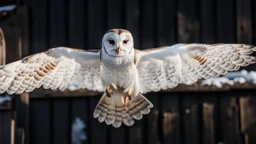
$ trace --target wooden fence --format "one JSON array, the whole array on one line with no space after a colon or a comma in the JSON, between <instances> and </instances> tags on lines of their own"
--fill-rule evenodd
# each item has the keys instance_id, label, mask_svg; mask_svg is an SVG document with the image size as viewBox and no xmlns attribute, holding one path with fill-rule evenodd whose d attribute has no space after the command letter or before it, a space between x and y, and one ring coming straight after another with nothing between
<instances>
[{"instance_id":1,"label":"wooden fence","mask_svg":"<svg viewBox=\"0 0 256 144\"><path fill-rule=\"evenodd\" d=\"M169 143L174 144L256 144L256 94L254 85L246 84L232 87L226 86L221 89L213 87L202 87L198 85L188 86L181 86L171 91L146 94L155 106L150 114L130 127L121 126L118 130L100 123L91 116L100 97L99 93L84 91L68 92L60 93L41 89L29 94L14 97L11 103L0 109L0 144L20 143L33 144L71 144L71 124L76 117L80 117L87 126L86 131L88 138L82 143L91 144L99 143L104 144L165 144ZM135 40L135 47L141 49L166 45L170 45L180 42L227 43L244 43L256 45L256 3L252 0L86 0L17 0L19 4L15 10L0 17L0 26L3 30L6 41L6 51L5 55L7 63L36 52L40 52L54 46L67 46L88 49L100 48L102 35L109 29L118 27L125 28L132 32ZM17 2L15 0L7 1L3 4ZM256 70L255 65L247 68Z\"/></svg>"}]
</instances>

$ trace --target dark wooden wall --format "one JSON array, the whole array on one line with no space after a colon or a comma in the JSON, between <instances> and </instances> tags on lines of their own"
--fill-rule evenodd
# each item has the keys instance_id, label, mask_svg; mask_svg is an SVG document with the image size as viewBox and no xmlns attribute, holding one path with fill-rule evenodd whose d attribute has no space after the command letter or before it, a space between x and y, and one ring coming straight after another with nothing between
<instances>
[{"instance_id":1,"label":"dark wooden wall","mask_svg":"<svg viewBox=\"0 0 256 144\"><path fill-rule=\"evenodd\" d=\"M198 42L209 43L244 43L256 45L256 2L252 0L25 0L19 1L24 7L19 7L23 13L23 17L16 17L18 26L23 25L17 29L12 29L10 41L7 45L8 62L18 59L21 55L15 51L19 49L17 37L14 33L18 31L22 39L22 57L33 53L40 52L52 47L61 46L67 46L88 49L100 48L102 35L110 28L126 28L133 34L135 41L135 47L141 49L166 45L171 45L179 42L186 43ZM151 93L146 95L155 106L149 115L145 117L141 121L137 121L133 127L123 127L116 129L100 123L91 115L101 95L89 97L84 94L71 93L65 94L60 93L54 94L46 93L39 97L37 92L31 94L30 100L19 99L14 102L25 101L25 108L16 107L18 123L16 127L24 127L26 142L32 144L71 144L71 124L76 117L80 117L87 125L86 132L89 138L83 143L90 144L118 144L122 143L127 144L221 144L256 144L256 138L256 99L256 94L253 89L237 90L226 90L222 91L188 91Z\"/></svg>"}]
</instances>

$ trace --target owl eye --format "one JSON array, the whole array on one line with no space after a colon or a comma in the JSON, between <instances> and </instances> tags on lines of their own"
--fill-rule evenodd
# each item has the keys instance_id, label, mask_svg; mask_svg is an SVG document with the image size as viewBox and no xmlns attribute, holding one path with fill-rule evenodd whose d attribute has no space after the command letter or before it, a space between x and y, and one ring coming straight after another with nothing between
<instances>
[{"instance_id":1,"label":"owl eye","mask_svg":"<svg viewBox=\"0 0 256 144\"><path fill-rule=\"evenodd\" d=\"M115 43L115 41L113 40L108 40L111 45L114 45Z\"/></svg>"},{"instance_id":2,"label":"owl eye","mask_svg":"<svg viewBox=\"0 0 256 144\"><path fill-rule=\"evenodd\" d=\"M126 44L127 44L129 40L124 40L123 43Z\"/></svg>"}]
</instances>

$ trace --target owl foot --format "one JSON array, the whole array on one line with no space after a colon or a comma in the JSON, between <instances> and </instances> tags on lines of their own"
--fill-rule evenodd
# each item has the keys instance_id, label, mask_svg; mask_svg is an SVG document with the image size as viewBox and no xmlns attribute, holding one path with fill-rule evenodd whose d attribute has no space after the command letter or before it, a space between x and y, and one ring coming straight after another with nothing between
<instances>
[{"instance_id":1,"label":"owl foot","mask_svg":"<svg viewBox=\"0 0 256 144\"><path fill-rule=\"evenodd\" d=\"M126 97L128 97L129 100L131 100L131 94L132 92L130 90L123 95Z\"/></svg>"},{"instance_id":2,"label":"owl foot","mask_svg":"<svg viewBox=\"0 0 256 144\"><path fill-rule=\"evenodd\" d=\"M110 98L113 93L113 89L114 89L111 85L107 87L105 91L108 98L109 97Z\"/></svg>"}]
</instances>

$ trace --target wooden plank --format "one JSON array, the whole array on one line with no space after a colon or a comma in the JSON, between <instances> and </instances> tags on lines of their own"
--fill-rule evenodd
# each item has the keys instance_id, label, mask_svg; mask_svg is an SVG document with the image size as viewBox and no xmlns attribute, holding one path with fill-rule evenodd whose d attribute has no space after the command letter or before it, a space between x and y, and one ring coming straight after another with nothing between
<instances>
[{"instance_id":1,"label":"wooden plank","mask_svg":"<svg viewBox=\"0 0 256 144\"><path fill-rule=\"evenodd\" d=\"M11 142L11 126L12 112L10 111L2 111L4 112L0 112L0 123L1 121L0 125L1 123L0 138L0 143L3 144L10 144Z\"/></svg>"},{"instance_id":2,"label":"wooden plank","mask_svg":"<svg viewBox=\"0 0 256 144\"><path fill-rule=\"evenodd\" d=\"M110 132L109 130L110 134L110 143L113 144L125 144L127 142L126 137L126 127L123 123L122 126L118 128L114 128L112 125L110 128Z\"/></svg>"},{"instance_id":3,"label":"wooden plank","mask_svg":"<svg viewBox=\"0 0 256 144\"><path fill-rule=\"evenodd\" d=\"M85 45L87 45L86 37L87 29L87 24L86 20L87 16L86 1L80 0L71 0L73 1L69 1L69 21L68 19L69 27L69 33L68 37L69 41L69 46L77 48L80 48L85 49Z\"/></svg>"},{"instance_id":4,"label":"wooden plank","mask_svg":"<svg viewBox=\"0 0 256 144\"><path fill-rule=\"evenodd\" d=\"M53 139L52 143L55 144L69 144L70 142L70 136L69 129L71 126L71 124L69 122L69 110L68 99L56 99L54 100L53 101L53 125L52 129L53 133Z\"/></svg>"},{"instance_id":5,"label":"wooden plank","mask_svg":"<svg viewBox=\"0 0 256 144\"><path fill-rule=\"evenodd\" d=\"M176 36L177 30L177 7L176 0L160 0L156 1L156 38L157 46L163 46L175 44L177 41L177 34Z\"/></svg>"},{"instance_id":6,"label":"wooden plank","mask_svg":"<svg viewBox=\"0 0 256 144\"><path fill-rule=\"evenodd\" d=\"M216 0L202 0L201 3L200 9L201 9L200 13L201 35L201 41L204 43L215 43L216 39Z\"/></svg>"},{"instance_id":7,"label":"wooden plank","mask_svg":"<svg viewBox=\"0 0 256 144\"><path fill-rule=\"evenodd\" d=\"M134 125L131 127L126 128L129 130L127 130L128 132L128 144L142 144L143 142L143 124L145 117L142 118L144 119L137 121L135 121Z\"/></svg>"},{"instance_id":8,"label":"wooden plank","mask_svg":"<svg viewBox=\"0 0 256 144\"><path fill-rule=\"evenodd\" d=\"M29 136L30 124L29 119L30 121L30 117L29 112L30 114L29 107L29 97L28 93L24 93L19 96L15 96L15 104L16 120L16 125L18 128L22 128L24 131L25 139L25 143L28 144L29 144Z\"/></svg>"},{"instance_id":9,"label":"wooden plank","mask_svg":"<svg viewBox=\"0 0 256 144\"><path fill-rule=\"evenodd\" d=\"M0 65L2 65L6 63L6 44L5 35L1 27L0 28Z\"/></svg>"},{"instance_id":10,"label":"wooden plank","mask_svg":"<svg viewBox=\"0 0 256 144\"><path fill-rule=\"evenodd\" d=\"M156 32L156 28L155 24L156 22L154 14L155 12L155 1L153 0L142 0L139 2L144 4L142 5L140 5L140 27L141 25L140 30L140 49L150 48L155 47L156 43L155 44L156 38L155 40Z\"/></svg>"},{"instance_id":11,"label":"wooden plank","mask_svg":"<svg viewBox=\"0 0 256 144\"><path fill-rule=\"evenodd\" d=\"M161 109L159 105L160 98L160 94L156 93L150 93L145 95L148 99L154 106L148 116L148 124L147 122L148 132L147 136L148 140L148 144L153 144L160 143L159 130L160 115Z\"/></svg>"},{"instance_id":12,"label":"wooden plank","mask_svg":"<svg viewBox=\"0 0 256 144\"><path fill-rule=\"evenodd\" d=\"M107 3L107 29L120 28L124 28L125 20L125 1L115 0L108 0Z\"/></svg>"},{"instance_id":13,"label":"wooden plank","mask_svg":"<svg viewBox=\"0 0 256 144\"><path fill-rule=\"evenodd\" d=\"M48 29L49 31L48 24L48 10L49 12L48 5L47 1L31 1L29 6L30 8L30 18L31 16L30 27L31 28L30 35L31 40L30 43L31 48L30 51L31 53L35 53L44 51L47 49L48 49L49 44L48 37Z\"/></svg>"},{"instance_id":14,"label":"wooden plank","mask_svg":"<svg viewBox=\"0 0 256 144\"><path fill-rule=\"evenodd\" d=\"M228 144L243 144L241 140L242 140L240 133L239 114L239 106L237 102L237 97L238 95L233 92L228 93L224 92L226 93L220 93L220 111L221 130L222 139L223 143Z\"/></svg>"},{"instance_id":15,"label":"wooden plank","mask_svg":"<svg viewBox=\"0 0 256 144\"><path fill-rule=\"evenodd\" d=\"M235 18L235 1L231 0L224 0L226 1L221 0L217 0L217 42L220 43L222 42L227 43L234 43L236 38L235 37L236 33L235 24L236 22L234 18Z\"/></svg>"},{"instance_id":16,"label":"wooden plank","mask_svg":"<svg viewBox=\"0 0 256 144\"><path fill-rule=\"evenodd\" d=\"M237 0L236 6L237 22L237 42L240 43L245 43L250 44L252 41L252 11L251 7L252 1L250 0Z\"/></svg>"},{"instance_id":17,"label":"wooden plank","mask_svg":"<svg viewBox=\"0 0 256 144\"><path fill-rule=\"evenodd\" d=\"M88 45L87 49L99 49L101 48L101 44L102 38L106 31L106 12L105 1L99 0L88 0L88 21L87 19L88 25L88 30L87 37Z\"/></svg>"},{"instance_id":18,"label":"wooden plank","mask_svg":"<svg viewBox=\"0 0 256 144\"><path fill-rule=\"evenodd\" d=\"M181 140L182 142L180 143L189 144L196 144L200 143L200 103L199 105L200 98L194 93L186 93L182 95L181 102L182 100L181 107L181 121L183 138Z\"/></svg>"},{"instance_id":19,"label":"wooden plank","mask_svg":"<svg viewBox=\"0 0 256 144\"><path fill-rule=\"evenodd\" d=\"M91 117L91 115L89 115L89 98L76 98L72 99L72 124L76 118L80 118L84 123L86 126L84 130L84 131L87 135L89 133L88 129L88 125L89 117ZM88 143L88 139L87 138L84 142L83 140L83 144L87 144Z\"/></svg>"},{"instance_id":20,"label":"wooden plank","mask_svg":"<svg viewBox=\"0 0 256 144\"><path fill-rule=\"evenodd\" d=\"M218 139L214 139L218 136L215 136L215 128L218 129L218 128L215 124L217 119L215 117L217 113L216 110L217 104L217 100L214 94L208 93L202 95L202 143L205 144L214 144L217 142L219 142Z\"/></svg>"},{"instance_id":21,"label":"wooden plank","mask_svg":"<svg viewBox=\"0 0 256 144\"><path fill-rule=\"evenodd\" d=\"M244 94L239 98L240 106L240 116L241 130L244 136L244 144L255 144L256 142L256 123L255 125L256 117L256 110L255 106L256 104L256 100L255 93L247 93L249 94Z\"/></svg>"},{"instance_id":22,"label":"wooden plank","mask_svg":"<svg viewBox=\"0 0 256 144\"><path fill-rule=\"evenodd\" d=\"M175 94L162 94L161 96L161 100L162 118L162 122L161 122L163 138L163 143L180 144L181 142L180 129L180 124L179 120L180 120L179 114L180 116L179 109L179 97L177 93L173 93Z\"/></svg>"},{"instance_id":23,"label":"wooden plank","mask_svg":"<svg viewBox=\"0 0 256 144\"><path fill-rule=\"evenodd\" d=\"M256 2L253 0L251 2L251 6L252 10L251 8L252 12L251 10L252 14L251 13L252 18L251 16L252 22L252 44L255 45L256 45L256 14L255 16L256 11L255 6L256 8Z\"/></svg>"},{"instance_id":24,"label":"wooden plank","mask_svg":"<svg viewBox=\"0 0 256 144\"><path fill-rule=\"evenodd\" d=\"M49 40L50 47L67 46L67 40L68 35L67 30L67 22L68 24L67 14L68 14L66 2L63 2L63 0L52 0L50 1L49 2L49 15L50 21L49 19L50 25Z\"/></svg>"},{"instance_id":25,"label":"wooden plank","mask_svg":"<svg viewBox=\"0 0 256 144\"><path fill-rule=\"evenodd\" d=\"M93 118L93 112L100 99L100 96L90 97L90 108L89 115L90 117L88 125L89 132L88 133L88 139L90 144L107 144L108 140L107 128L108 126L104 123L100 123L98 120L98 119Z\"/></svg>"},{"instance_id":26,"label":"wooden plank","mask_svg":"<svg viewBox=\"0 0 256 144\"><path fill-rule=\"evenodd\" d=\"M40 99L42 100L31 100L30 107L30 138L30 143L37 144L50 144L51 142L51 120L50 116L51 112L51 107L49 99L43 99L45 100Z\"/></svg>"},{"instance_id":27,"label":"wooden plank","mask_svg":"<svg viewBox=\"0 0 256 144\"><path fill-rule=\"evenodd\" d=\"M141 49L140 46L140 15L139 0L126 0L125 6L125 28L131 32L133 36L134 42L134 47L140 49Z\"/></svg>"},{"instance_id":28,"label":"wooden plank","mask_svg":"<svg viewBox=\"0 0 256 144\"><path fill-rule=\"evenodd\" d=\"M190 42L199 42L200 37L199 32L200 25L199 20L199 1L197 0L179 0L177 4L178 6L178 42L185 42L183 43Z\"/></svg>"}]
</instances>

